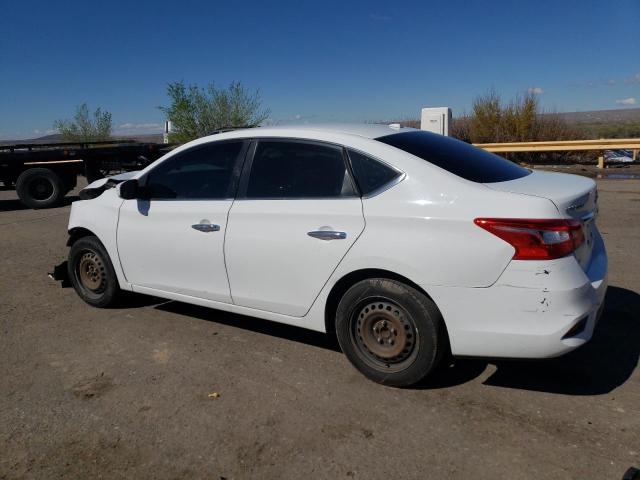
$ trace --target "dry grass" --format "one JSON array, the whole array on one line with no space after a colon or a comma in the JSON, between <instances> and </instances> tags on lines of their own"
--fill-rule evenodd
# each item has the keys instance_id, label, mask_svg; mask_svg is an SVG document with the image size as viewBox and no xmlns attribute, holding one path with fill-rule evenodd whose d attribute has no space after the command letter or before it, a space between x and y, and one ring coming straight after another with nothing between
<instances>
[{"instance_id":1,"label":"dry grass","mask_svg":"<svg viewBox=\"0 0 640 480\"><path fill-rule=\"evenodd\" d=\"M452 119L451 133L452 137L471 143L503 143L529 141L562 140L576 140L590 138L584 130L565 121L559 114L541 111L536 95L525 95L506 102L493 90L486 94L479 96L474 100L471 114ZM592 163L598 155L594 152L532 152L530 153L507 153L502 155L520 163ZM405 126L420 128L420 122L416 120L405 120L398 122Z\"/></svg>"}]
</instances>

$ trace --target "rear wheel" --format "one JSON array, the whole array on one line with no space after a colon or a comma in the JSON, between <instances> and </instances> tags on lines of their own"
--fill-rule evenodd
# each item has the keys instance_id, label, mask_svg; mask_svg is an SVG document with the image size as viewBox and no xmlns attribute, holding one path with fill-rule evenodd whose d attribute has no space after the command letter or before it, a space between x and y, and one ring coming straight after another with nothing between
<instances>
[{"instance_id":1,"label":"rear wheel","mask_svg":"<svg viewBox=\"0 0 640 480\"><path fill-rule=\"evenodd\" d=\"M425 295L413 288L395 280L383 279L368 279L357 283L345 293L338 306L336 317L336 333L342 350L355 367L371 380L382 384L401 387L413 385L425 378L439 363L447 349L447 341L442 318L435 304Z\"/></svg>"},{"instance_id":2,"label":"rear wheel","mask_svg":"<svg viewBox=\"0 0 640 480\"><path fill-rule=\"evenodd\" d=\"M73 244L69 252L68 273L74 288L80 297L87 303L93 306L102 308L114 305L118 299L120 292L118 280L108 255L102 243L94 236L87 236L79 239Z\"/></svg>"},{"instance_id":3,"label":"rear wheel","mask_svg":"<svg viewBox=\"0 0 640 480\"><path fill-rule=\"evenodd\" d=\"M51 207L58 203L66 193L66 189L64 183L58 174L51 170L46 168L32 168L21 173L16 182L16 189L18 196L23 203L29 207L34 209Z\"/></svg>"}]
</instances>

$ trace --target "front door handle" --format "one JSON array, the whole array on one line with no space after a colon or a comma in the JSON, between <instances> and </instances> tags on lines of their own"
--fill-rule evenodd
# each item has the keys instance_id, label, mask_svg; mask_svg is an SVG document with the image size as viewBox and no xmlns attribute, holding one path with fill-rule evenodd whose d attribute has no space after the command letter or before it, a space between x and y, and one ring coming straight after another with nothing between
<instances>
[{"instance_id":1,"label":"front door handle","mask_svg":"<svg viewBox=\"0 0 640 480\"><path fill-rule=\"evenodd\" d=\"M329 241L330 240L339 240L348 238L346 232L326 230L319 230L317 231L311 231L306 234L309 236L323 240Z\"/></svg>"},{"instance_id":2,"label":"front door handle","mask_svg":"<svg viewBox=\"0 0 640 480\"><path fill-rule=\"evenodd\" d=\"M215 232L220 230L220 225L204 222L206 221L201 221L201 223L193 224L191 227L196 230L207 233L208 232Z\"/></svg>"}]
</instances>

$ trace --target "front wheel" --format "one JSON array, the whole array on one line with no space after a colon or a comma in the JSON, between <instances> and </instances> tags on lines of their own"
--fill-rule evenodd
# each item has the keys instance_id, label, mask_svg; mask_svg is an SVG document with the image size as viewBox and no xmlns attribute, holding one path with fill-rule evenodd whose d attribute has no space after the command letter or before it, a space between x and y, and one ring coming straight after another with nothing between
<instances>
[{"instance_id":1,"label":"front wheel","mask_svg":"<svg viewBox=\"0 0 640 480\"><path fill-rule=\"evenodd\" d=\"M74 288L80 297L87 303L93 306L103 308L114 305L118 299L120 292L118 281L108 254L100 241L94 236L89 236L78 239L70 248L68 263L68 274Z\"/></svg>"},{"instance_id":2,"label":"front wheel","mask_svg":"<svg viewBox=\"0 0 640 480\"><path fill-rule=\"evenodd\" d=\"M377 278L360 281L346 292L339 303L336 315L336 332L340 346L347 357L356 368L368 378L378 383L399 387L411 386L423 380L438 364L447 350L447 339L444 324L440 313L435 304L424 294L409 286L394 280Z\"/></svg>"}]
</instances>

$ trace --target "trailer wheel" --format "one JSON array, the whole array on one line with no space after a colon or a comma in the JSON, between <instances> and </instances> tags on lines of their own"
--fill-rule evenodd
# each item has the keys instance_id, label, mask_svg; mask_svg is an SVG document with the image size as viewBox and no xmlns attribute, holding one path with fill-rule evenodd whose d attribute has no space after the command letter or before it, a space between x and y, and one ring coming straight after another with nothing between
<instances>
[{"instance_id":1,"label":"trailer wheel","mask_svg":"<svg viewBox=\"0 0 640 480\"><path fill-rule=\"evenodd\" d=\"M16 189L18 196L22 202L27 206L34 209L47 208L55 205L63 198L66 193L64 184L59 175L50 169L42 168L33 168L23 172L18 178L16 184Z\"/></svg>"}]
</instances>

